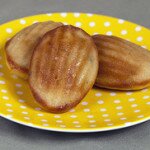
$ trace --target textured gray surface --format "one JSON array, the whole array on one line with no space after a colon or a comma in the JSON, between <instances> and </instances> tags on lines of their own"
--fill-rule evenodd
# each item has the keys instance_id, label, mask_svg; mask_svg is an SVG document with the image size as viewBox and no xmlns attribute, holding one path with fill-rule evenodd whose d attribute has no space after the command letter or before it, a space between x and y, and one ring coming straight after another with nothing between
<instances>
[{"instance_id":1,"label":"textured gray surface","mask_svg":"<svg viewBox=\"0 0 150 150\"><path fill-rule=\"evenodd\" d=\"M61 133L45 131L35 129L19 125L6 120L0 117L0 150L30 150L28 149L37 150L59 150L57 149L66 150L72 150L77 149L92 150L150 150L150 121L136 126L120 130L100 133L80 134ZM149 22L150 10L149 8L150 4L150 0L46 0L48 1L40 0L0 0L0 24L10 20L30 15L49 12L73 11L98 13L117 17L132 21L150 28L150 20Z\"/></svg>"}]
</instances>

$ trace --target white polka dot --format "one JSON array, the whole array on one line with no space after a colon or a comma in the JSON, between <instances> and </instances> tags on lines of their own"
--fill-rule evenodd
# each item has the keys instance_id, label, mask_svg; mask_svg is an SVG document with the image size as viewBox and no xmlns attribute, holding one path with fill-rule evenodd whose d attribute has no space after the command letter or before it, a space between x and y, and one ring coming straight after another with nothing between
<instances>
[{"instance_id":1,"label":"white polka dot","mask_svg":"<svg viewBox=\"0 0 150 150\"><path fill-rule=\"evenodd\" d=\"M67 126L65 125L60 125L61 128L65 128Z\"/></svg>"},{"instance_id":2,"label":"white polka dot","mask_svg":"<svg viewBox=\"0 0 150 150\"><path fill-rule=\"evenodd\" d=\"M144 116L145 115L141 115L137 116L137 118L143 118Z\"/></svg>"},{"instance_id":3,"label":"white polka dot","mask_svg":"<svg viewBox=\"0 0 150 150\"><path fill-rule=\"evenodd\" d=\"M71 109L71 110L68 111L70 112L75 112L75 109Z\"/></svg>"},{"instance_id":4,"label":"white polka dot","mask_svg":"<svg viewBox=\"0 0 150 150\"><path fill-rule=\"evenodd\" d=\"M76 128L80 128L82 126L80 125L75 125Z\"/></svg>"},{"instance_id":5,"label":"white polka dot","mask_svg":"<svg viewBox=\"0 0 150 150\"><path fill-rule=\"evenodd\" d=\"M82 23L81 22L77 22L75 23L76 27L81 27Z\"/></svg>"},{"instance_id":6,"label":"white polka dot","mask_svg":"<svg viewBox=\"0 0 150 150\"><path fill-rule=\"evenodd\" d=\"M17 91L18 96L19 95L23 95L23 91Z\"/></svg>"},{"instance_id":7,"label":"white polka dot","mask_svg":"<svg viewBox=\"0 0 150 150\"><path fill-rule=\"evenodd\" d=\"M24 105L20 106L20 108L25 109L26 109L26 106L22 106Z\"/></svg>"},{"instance_id":8,"label":"white polka dot","mask_svg":"<svg viewBox=\"0 0 150 150\"><path fill-rule=\"evenodd\" d=\"M88 115L87 118L93 118L95 116L91 115Z\"/></svg>"},{"instance_id":9,"label":"white polka dot","mask_svg":"<svg viewBox=\"0 0 150 150\"><path fill-rule=\"evenodd\" d=\"M135 31L141 31L142 27L141 29L141 26L137 26L135 29Z\"/></svg>"},{"instance_id":10,"label":"white polka dot","mask_svg":"<svg viewBox=\"0 0 150 150\"><path fill-rule=\"evenodd\" d=\"M47 16L52 16L52 13L47 13Z\"/></svg>"},{"instance_id":11,"label":"white polka dot","mask_svg":"<svg viewBox=\"0 0 150 150\"><path fill-rule=\"evenodd\" d=\"M13 110L11 109L7 109L8 112L13 112Z\"/></svg>"},{"instance_id":12,"label":"white polka dot","mask_svg":"<svg viewBox=\"0 0 150 150\"><path fill-rule=\"evenodd\" d=\"M97 121L95 120L89 120L89 123L95 123Z\"/></svg>"},{"instance_id":13,"label":"white polka dot","mask_svg":"<svg viewBox=\"0 0 150 150\"><path fill-rule=\"evenodd\" d=\"M107 34L105 35L111 36L113 34L111 33L113 32L109 31L105 33Z\"/></svg>"},{"instance_id":14,"label":"white polka dot","mask_svg":"<svg viewBox=\"0 0 150 150\"><path fill-rule=\"evenodd\" d=\"M76 13L78 12L74 13L74 17L79 17L80 15L80 13Z\"/></svg>"},{"instance_id":15,"label":"white polka dot","mask_svg":"<svg viewBox=\"0 0 150 150\"><path fill-rule=\"evenodd\" d=\"M137 36L137 41L141 42L143 39L143 37L139 36L138 38Z\"/></svg>"},{"instance_id":16,"label":"white polka dot","mask_svg":"<svg viewBox=\"0 0 150 150\"><path fill-rule=\"evenodd\" d=\"M134 93L132 92L126 92L126 95L132 95Z\"/></svg>"},{"instance_id":17,"label":"white polka dot","mask_svg":"<svg viewBox=\"0 0 150 150\"><path fill-rule=\"evenodd\" d=\"M90 110L91 109L88 108L84 109L84 112L89 112Z\"/></svg>"},{"instance_id":18,"label":"white polka dot","mask_svg":"<svg viewBox=\"0 0 150 150\"><path fill-rule=\"evenodd\" d=\"M91 13L87 13L88 18L89 17L93 16L93 14Z\"/></svg>"},{"instance_id":19,"label":"white polka dot","mask_svg":"<svg viewBox=\"0 0 150 150\"><path fill-rule=\"evenodd\" d=\"M142 97L144 98L142 99L149 99L150 97L150 96L146 95Z\"/></svg>"},{"instance_id":20,"label":"white polka dot","mask_svg":"<svg viewBox=\"0 0 150 150\"><path fill-rule=\"evenodd\" d=\"M57 123L62 123L64 121L60 120L56 120Z\"/></svg>"},{"instance_id":21,"label":"white polka dot","mask_svg":"<svg viewBox=\"0 0 150 150\"><path fill-rule=\"evenodd\" d=\"M97 103L100 104L104 104L104 101L102 100L98 100Z\"/></svg>"},{"instance_id":22,"label":"white polka dot","mask_svg":"<svg viewBox=\"0 0 150 150\"><path fill-rule=\"evenodd\" d=\"M123 112L118 112L117 115L120 116L124 114Z\"/></svg>"},{"instance_id":23,"label":"white polka dot","mask_svg":"<svg viewBox=\"0 0 150 150\"><path fill-rule=\"evenodd\" d=\"M20 20L20 24L26 24L26 20L22 19Z\"/></svg>"},{"instance_id":24,"label":"white polka dot","mask_svg":"<svg viewBox=\"0 0 150 150\"><path fill-rule=\"evenodd\" d=\"M110 114L104 114L101 116L106 117L110 116L108 115Z\"/></svg>"},{"instance_id":25,"label":"white polka dot","mask_svg":"<svg viewBox=\"0 0 150 150\"><path fill-rule=\"evenodd\" d=\"M24 111L23 110L22 114L30 114L28 112Z\"/></svg>"},{"instance_id":26,"label":"white polka dot","mask_svg":"<svg viewBox=\"0 0 150 150\"><path fill-rule=\"evenodd\" d=\"M98 32L94 32L93 35L95 35L100 34Z\"/></svg>"},{"instance_id":27,"label":"white polka dot","mask_svg":"<svg viewBox=\"0 0 150 150\"><path fill-rule=\"evenodd\" d=\"M96 92L95 96L99 97L103 95L101 93L97 93Z\"/></svg>"},{"instance_id":28,"label":"white polka dot","mask_svg":"<svg viewBox=\"0 0 150 150\"><path fill-rule=\"evenodd\" d=\"M30 126L33 126L33 123L26 123Z\"/></svg>"},{"instance_id":29,"label":"white polka dot","mask_svg":"<svg viewBox=\"0 0 150 150\"><path fill-rule=\"evenodd\" d=\"M140 112L140 110L134 110L135 114L136 113Z\"/></svg>"},{"instance_id":30,"label":"white polka dot","mask_svg":"<svg viewBox=\"0 0 150 150\"><path fill-rule=\"evenodd\" d=\"M90 27L94 27L95 26L95 22L90 22L89 25Z\"/></svg>"},{"instance_id":31,"label":"white polka dot","mask_svg":"<svg viewBox=\"0 0 150 150\"><path fill-rule=\"evenodd\" d=\"M8 100L10 98L8 96L4 96L2 97L4 100Z\"/></svg>"},{"instance_id":32,"label":"white polka dot","mask_svg":"<svg viewBox=\"0 0 150 150\"><path fill-rule=\"evenodd\" d=\"M110 95L111 96L115 96L117 94L115 92L111 92Z\"/></svg>"},{"instance_id":33,"label":"white polka dot","mask_svg":"<svg viewBox=\"0 0 150 150\"><path fill-rule=\"evenodd\" d=\"M8 33L12 33L12 29L11 28L7 28L6 31Z\"/></svg>"},{"instance_id":34,"label":"white polka dot","mask_svg":"<svg viewBox=\"0 0 150 150\"><path fill-rule=\"evenodd\" d=\"M116 109L119 110L123 108L122 106L117 106Z\"/></svg>"},{"instance_id":35,"label":"white polka dot","mask_svg":"<svg viewBox=\"0 0 150 150\"><path fill-rule=\"evenodd\" d=\"M9 114L5 116L8 118L12 118L14 116L10 114Z\"/></svg>"},{"instance_id":36,"label":"white polka dot","mask_svg":"<svg viewBox=\"0 0 150 150\"><path fill-rule=\"evenodd\" d=\"M127 30L122 30L121 33L122 35L126 35L127 34Z\"/></svg>"},{"instance_id":37,"label":"white polka dot","mask_svg":"<svg viewBox=\"0 0 150 150\"><path fill-rule=\"evenodd\" d=\"M3 93L7 93L7 90L3 89L0 91Z\"/></svg>"},{"instance_id":38,"label":"white polka dot","mask_svg":"<svg viewBox=\"0 0 150 150\"><path fill-rule=\"evenodd\" d=\"M6 103L8 104L4 104L7 105L5 106L12 107L12 104Z\"/></svg>"},{"instance_id":39,"label":"white polka dot","mask_svg":"<svg viewBox=\"0 0 150 150\"><path fill-rule=\"evenodd\" d=\"M130 103L131 102L135 101L135 98L129 98Z\"/></svg>"},{"instance_id":40,"label":"white polka dot","mask_svg":"<svg viewBox=\"0 0 150 150\"><path fill-rule=\"evenodd\" d=\"M60 118L60 116L58 115L54 115L54 118Z\"/></svg>"},{"instance_id":41,"label":"white polka dot","mask_svg":"<svg viewBox=\"0 0 150 150\"><path fill-rule=\"evenodd\" d=\"M16 83L15 86L17 87L21 87L23 86L19 83Z\"/></svg>"},{"instance_id":42,"label":"white polka dot","mask_svg":"<svg viewBox=\"0 0 150 150\"><path fill-rule=\"evenodd\" d=\"M142 45L141 47L146 49L148 47L146 45Z\"/></svg>"},{"instance_id":43,"label":"white polka dot","mask_svg":"<svg viewBox=\"0 0 150 150\"><path fill-rule=\"evenodd\" d=\"M36 107L35 110L40 111L42 109L40 107Z\"/></svg>"},{"instance_id":44,"label":"white polka dot","mask_svg":"<svg viewBox=\"0 0 150 150\"><path fill-rule=\"evenodd\" d=\"M44 114L40 114L42 113L36 115L40 116L44 116Z\"/></svg>"},{"instance_id":45,"label":"white polka dot","mask_svg":"<svg viewBox=\"0 0 150 150\"><path fill-rule=\"evenodd\" d=\"M45 123L42 125L46 127L47 126L49 126L49 124Z\"/></svg>"},{"instance_id":46,"label":"white polka dot","mask_svg":"<svg viewBox=\"0 0 150 150\"><path fill-rule=\"evenodd\" d=\"M80 104L84 105L88 105L88 102L85 101Z\"/></svg>"},{"instance_id":47,"label":"white polka dot","mask_svg":"<svg viewBox=\"0 0 150 150\"><path fill-rule=\"evenodd\" d=\"M91 124L91 125L89 126L93 128L97 126L95 124Z\"/></svg>"},{"instance_id":48,"label":"white polka dot","mask_svg":"<svg viewBox=\"0 0 150 150\"><path fill-rule=\"evenodd\" d=\"M5 81L1 80L0 79L0 84L5 84Z\"/></svg>"},{"instance_id":49,"label":"white polka dot","mask_svg":"<svg viewBox=\"0 0 150 150\"><path fill-rule=\"evenodd\" d=\"M132 123L130 122L126 122L125 125L128 126L132 125Z\"/></svg>"},{"instance_id":50,"label":"white polka dot","mask_svg":"<svg viewBox=\"0 0 150 150\"><path fill-rule=\"evenodd\" d=\"M24 103L26 101L22 99L17 100L21 103Z\"/></svg>"},{"instance_id":51,"label":"white polka dot","mask_svg":"<svg viewBox=\"0 0 150 150\"><path fill-rule=\"evenodd\" d=\"M73 121L73 124L79 124L79 121Z\"/></svg>"},{"instance_id":52,"label":"white polka dot","mask_svg":"<svg viewBox=\"0 0 150 150\"><path fill-rule=\"evenodd\" d=\"M120 100L114 100L114 103L118 104L119 102L120 104Z\"/></svg>"},{"instance_id":53,"label":"white polka dot","mask_svg":"<svg viewBox=\"0 0 150 150\"><path fill-rule=\"evenodd\" d=\"M33 21L33 24L40 22L36 20L37 21Z\"/></svg>"},{"instance_id":54,"label":"white polka dot","mask_svg":"<svg viewBox=\"0 0 150 150\"><path fill-rule=\"evenodd\" d=\"M107 126L113 126L113 123L108 123Z\"/></svg>"},{"instance_id":55,"label":"white polka dot","mask_svg":"<svg viewBox=\"0 0 150 150\"><path fill-rule=\"evenodd\" d=\"M73 118L77 118L77 116L76 115L72 115L69 117Z\"/></svg>"},{"instance_id":56,"label":"white polka dot","mask_svg":"<svg viewBox=\"0 0 150 150\"><path fill-rule=\"evenodd\" d=\"M137 107L139 105L135 104L132 104L131 107Z\"/></svg>"},{"instance_id":57,"label":"white polka dot","mask_svg":"<svg viewBox=\"0 0 150 150\"><path fill-rule=\"evenodd\" d=\"M123 19L119 19L118 22L119 24L123 24L125 21Z\"/></svg>"},{"instance_id":58,"label":"white polka dot","mask_svg":"<svg viewBox=\"0 0 150 150\"><path fill-rule=\"evenodd\" d=\"M5 74L2 72L0 72L0 76L3 76Z\"/></svg>"},{"instance_id":59,"label":"white polka dot","mask_svg":"<svg viewBox=\"0 0 150 150\"><path fill-rule=\"evenodd\" d=\"M119 119L121 120L126 120L127 118L126 117L122 117L122 118Z\"/></svg>"},{"instance_id":60,"label":"white polka dot","mask_svg":"<svg viewBox=\"0 0 150 150\"><path fill-rule=\"evenodd\" d=\"M100 111L102 112L104 112L108 109L104 108L101 108Z\"/></svg>"},{"instance_id":61,"label":"white polka dot","mask_svg":"<svg viewBox=\"0 0 150 150\"><path fill-rule=\"evenodd\" d=\"M41 119L42 122L47 122L49 121L45 119Z\"/></svg>"},{"instance_id":62,"label":"white polka dot","mask_svg":"<svg viewBox=\"0 0 150 150\"><path fill-rule=\"evenodd\" d=\"M110 22L105 22L104 25L106 27L110 26Z\"/></svg>"},{"instance_id":63,"label":"white polka dot","mask_svg":"<svg viewBox=\"0 0 150 150\"><path fill-rule=\"evenodd\" d=\"M148 105L150 105L150 102L145 103Z\"/></svg>"},{"instance_id":64,"label":"white polka dot","mask_svg":"<svg viewBox=\"0 0 150 150\"><path fill-rule=\"evenodd\" d=\"M64 25L68 25L68 23L67 22L63 22Z\"/></svg>"},{"instance_id":65,"label":"white polka dot","mask_svg":"<svg viewBox=\"0 0 150 150\"><path fill-rule=\"evenodd\" d=\"M110 120L112 119L106 119L103 121L108 122L112 121Z\"/></svg>"},{"instance_id":66,"label":"white polka dot","mask_svg":"<svg viewBox=\"0 0 150 150\"><path fill-rule=\"evenodd\" d=\"M62 18L63 17L66 17L67 15L67 13L61 13Z\"/></svg>"}]
</instances>

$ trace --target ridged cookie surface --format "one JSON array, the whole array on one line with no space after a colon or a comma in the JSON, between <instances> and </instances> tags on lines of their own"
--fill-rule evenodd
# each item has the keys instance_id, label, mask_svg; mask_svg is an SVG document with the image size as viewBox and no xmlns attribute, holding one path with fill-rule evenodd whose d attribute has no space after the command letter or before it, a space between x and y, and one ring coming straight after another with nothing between
<instances>
[{"instance_id":1,"label":"ridged cookie surface","mask_svg":"<svg viewBox=\"0 0 150 150\"><path fill-rule=\"evenodd\" d=\"M7 63L10 68L11 69L19 71L17 72L22 72L27 74L29 70L30 60L34 49L40 38L47 32L53 29L62 25L62 23L57 23L52 21L48 21L46 22L42 22L36 23L32 25L25 28L16 34L13 38L9 40L6 44L5 50L6 50Z\"/></svg>"},{"instance_id":2,"label":"ridged cookie surface","mask_svg":"<svg viewBox=\"0 0 150 150\"><path fill-rule=\"evenodd\" d=\"M120 38L114 36L98 35L94 35L93 38L97 47L98 51L99 59L99 69L97 79L95 84L100 87L108 88L108 89L129 90L136 90L144 88L148 86L150 86L150 52L142 47L130 42Z\"/></svg>"},{"instance_id":3,"label":"ridged cookie surface","mask_svg":"<svg viewBox=\"0 0 150 150\"><path fill-rule=\"evenodd\" d=\"M58 113L64 112L78 104L92 87L96 79L97 74L98 70L98 56L96 47L92 38L83 30L76 27L70 26L62 26L49 32L45 35L37 46L33 54L31 62L29 81L32 93L38 103L46 109L51 112Z\"/></svg>"}]
</instances>

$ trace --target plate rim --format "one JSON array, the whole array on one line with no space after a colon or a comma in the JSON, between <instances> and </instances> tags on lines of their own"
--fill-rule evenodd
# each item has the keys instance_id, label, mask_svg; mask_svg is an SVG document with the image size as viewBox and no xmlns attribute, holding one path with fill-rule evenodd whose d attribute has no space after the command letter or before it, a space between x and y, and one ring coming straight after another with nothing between
<instances>
[{"instance_id":1,"label":"plate rim","mask_svg":"<svg viewBox=\"0 0 150 150\"><path fill-rule=\"evenodd\" d=\"M22 121L17 120L19 119L14 119L4 116L6 115L0 114L0 118L1 117L8 120L13 122L14 123L15 123L29 127L37 129L39 129L47 131L63 132L70 133L90 133L99 132L112 131L120 129L124 129L125 128L130 127L141 124L142 123L146 122L150 120L150 117L142 118L144 119L139 119L139 121L136 121L128 125L120 126L111 126L113 127L109 126L111 127L98 128L94 129L95 128L91 129L93 128L89 129L85 129L79 130L81 129L76 129L72 130L72 129L63 128L51 127L47 128L32 124L28 123L30 124L28 124Z\"/></svg>"},{"instance_id":2,"label":"plate rim","mask_svg":"<svg viewBox=\"0 0 150 150\"><path fill-rule=\"evenodd\" d=\"M29 127L36 128L34 129L39 129L49 131L61 132L72 133L89 133L100 132L111 131L125 128L134 126L145 122L149 120L150 120L150 114L149 116L142 119L138 119L137 121L131 122L127 125L124 124L116 126L102 127L97 128L81 129L77 128L77 129L66 128L48 127L44 127L34 124L27 123L18 119L12 118L10 118L5 115L0 113L0 117L4 118L15 123ZM25 19L30 17L34 17L42 15L53 14L67 13L70 14L78 13L83 14L90 14L99 16L106 17L114 19L122 19L113 16L106 15L94 13L80 12L72 12L68 11L70 12L51 12L43 13L32 15L22 17L11 20L8 20L8 21L1 24L0 23L0 28L5 25L12 22L16 21L23 18ZM124 20L130 24L139 25L143 28L150 31L148 28L142 25L129 21L125 19L122 20Z\"/></svg>"},{"instance_id":3,"label":"plate rim","mask_svg":"<svg viewBox=\"0 0 150 150\"><path fill-rule=\"evenodd\" d=\"M106 17L114 19L120 19L125 21L131 24L138 25L142 27L142 28L146 28L145 29L150 31L150 29L147 27L146 27L143 25L136 23L132 22L132 21L117 17L109 15L102 14L96 13L82 12L81 12L71 11L73 12L69 11L64 12L66 11L59 11L61 12L57 11L55 12L48 12L36 14L34 15L35 14L32 15L16 18L12 20L9 20L1 24L0 23L0 27L7 24L8 23L12 23L10 22L16 21L20 19L24 19L23 18L25 19L29 17L35 17L40 15L55 14L65 13L72 14L76 13L85 14L97 15L98 16Z\"/></svg>"}]
</instances>

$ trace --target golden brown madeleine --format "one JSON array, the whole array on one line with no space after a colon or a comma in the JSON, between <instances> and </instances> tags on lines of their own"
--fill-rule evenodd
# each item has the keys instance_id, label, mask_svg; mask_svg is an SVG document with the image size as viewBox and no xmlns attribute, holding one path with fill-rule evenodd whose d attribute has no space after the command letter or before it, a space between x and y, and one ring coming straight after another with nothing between
<instances>
[{"instance_id":1,"label":"golden brown madeleine","mask_svg":"<svg viewBox=\"0 0 150 150\"><path fill-rule=\"evenodd\" d=\"M99 70L96 82L95 84L100 87L108 88L108 89L129 90L136 90L144 88L150 86L150 52L142 47L130 42L120 38L114 36L98 35L94 35L93 38L97 47L99 56Z\"/></svg>"},{"instance_id":2,"label":"golden brown madeleine","mask_svg":"<svg viewBox=\"0 0 150 150\"><path fill-rule=\"evenodd\" d=\"M92 87L96 79L97 74L98 70L98 55L96 47L92 38L86 32L79 28L72 26L61 26L45 34L37 46L33 54L31 62L29 80L30 85L33 95L38 103L46 109L51 112L57 113L61 113L66 111L78 104Z\"/></svg>"},{"instance_id":3,"label":"golden brown madeleine","mask_svg":"<svg viewBox=\"0 0 150 150\"><path fill-rule=\"evenodd\" d=\"M46 32L62 25L62 23L57 23L52 21L48 21L46 22L42 22L36 23L32 25L25 28L19 32L11 39L7 42L5 47L6 51L6 53L7 63L10 68L10 69L27 74L29 70L30 60L34 49L39 40Z\"/></svg>"}]
</instances>

